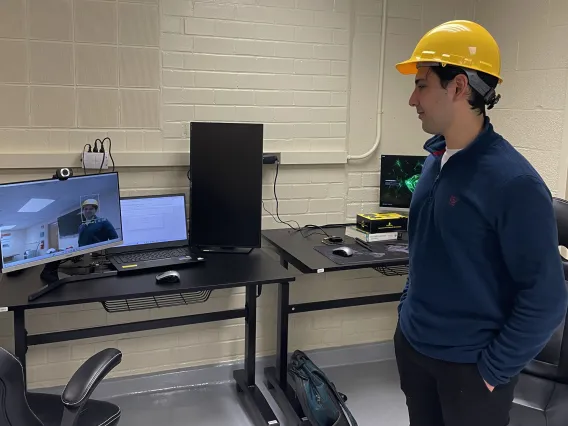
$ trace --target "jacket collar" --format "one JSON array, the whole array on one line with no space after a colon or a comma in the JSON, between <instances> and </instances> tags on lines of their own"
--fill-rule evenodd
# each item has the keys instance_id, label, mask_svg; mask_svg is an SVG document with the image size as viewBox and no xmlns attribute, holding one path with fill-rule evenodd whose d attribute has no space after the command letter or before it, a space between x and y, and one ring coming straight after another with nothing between
<instances>
[{"instance_id":1,"label":"jacket collar","mask_svg":"<svg viewBox=\"0 0 568 426\"><path fill-rule=\"evenodd\" d=\"M496 135L493 126L490 122L489 117L485 116L483 128L479 135L465 148L462 151L472 152L477 151L481 147L486 146L488 141L493 139ZM436 135L425 142L424 147L425 150L437 157L441 157L446 150L446 142L444 136L440 135Z\"/></svg>"},{"instance_id":2,"label":"jacket collar","mask_svg":"<svg viewBox=\"0 0 568 426\"><path fill-rule=\"evenodd\" d=\"M98 217L97 215L93 215L93 217L91 219L85 220L85 224L89 224L94 223L98 221Z\"/></svg>"}]
</instances>

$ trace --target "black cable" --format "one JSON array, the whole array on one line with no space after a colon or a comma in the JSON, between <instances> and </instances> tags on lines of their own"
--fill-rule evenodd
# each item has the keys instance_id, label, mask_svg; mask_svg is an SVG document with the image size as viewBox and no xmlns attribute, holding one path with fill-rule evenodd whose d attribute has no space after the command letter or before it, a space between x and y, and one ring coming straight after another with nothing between
<instances>
[{"instance_id":1,"label":"black cable","mask_svg":"<svg viewBox=\"0 0 568 426\"><path fill-rule=\"evenodd\" d=\"M303 238L307 238L313 235L323 235L327 238L333 237L328 233L326 232L324 228L334 228L351 226L356 224L329 224L320 226L309 224L301 227L298 222L294 220L288 221L283 221L279 215L279 203L276 190L276 187L279 169L279 162L276 160L276 171L273 186L274 197L276 202L276 216L269 211L266 207L263 200L261 200L263 209L278 223L286 224L289 227L296 232L300 232ZM292 226L291 223L295 223L296 227ZM189 178L189 171L188 173L188 180Z\"/></svg>"},{"instance_id":2,"label":"black cable","mask_svg":"<svg viewBox=\"0 0 568 426\"><path fill-rule=\"evenodd\" d=\"M310 229L307 225L303 228L295 231L301 233L302 237L307 238L313 235L323 235L327 238L332 237L324 231L322 230L317 229L313 232L309 232L311 228ZM303 233L306 231L305 230L304 228L308 228L307 233Z\"/></svg>"},{"instance_id":3,"label":"black cable","mask_svg":"<svg viewBox=\"0 0 568 426\"><path fill-rule=\"evenodd\" d=\"M262 201L262 206L265 212L267 212L274 220L274 221L278 223L282 223L286 224L293 229L296 230L296 228L295 228L288 223L284 222L278 217L278 218L274 216L274 214L269 211L266 207L264 203L264 200L260 200ZM276 173L275 178L273 183L274 187L274 194L277 205L276 203L277 216L278 214L278 200L276 192L276 185L277 181L279 164L277 160L276 163ZM300 229L299 224L298 225L298 229Z\"/></svg>"},{"instance_id":4,"label":"black cable","mask_svg":"<svg viewBox=\"0 0 568 426\"><path fill-rule=\"evenodd\" d=\"M100 174L102 170L102 168L104 164L104 162L106 155L104 147L104 142L102 141L100 141L101 147L99 151L99 153L101 153L103 154L99 169L98 173ZM96 144L96 141L95 142Z\"/></svg>"},{"instance_id":5,"label":"black cable","mask_svg":"<svg viewBox=\"0 0 568 426\"><path fill-rule=\"evenodd\" d=\"M104 166L104 162L106 155L106 154L103 150L102 153L103 155L100 166L98 173L100 174L102 170L103 164Z\"/></svg>"},{"instance_id":6,"label":"black cable","mask_svg":"<svg viewBox=\"0 0 568 426\"><path fill-rule=\"evenodd\" d=\"M264 200L260 200L262 201L262 206L265 212L267 213L273 218L275 222L279 223L280 221L265 207Z\"/></svg>"},{"instance_id":7,"label":"black cable","mask_svg":"<svg viewBox=\"0 0 568 426\"><path fill-rule=\"evenodd\" d=\"M356 223L341 223L339 224L328 224L320 226L317 227L324 229L327 228L339 228L344 227L344 228L352 226L356 226ZM316 226L314 225L306 225L309 226Z\"/></svg>"},{"instance_id":8,"label":"black cable","mask_svg":"<svg viewBox=\"0 0 568 426\"><path fill-rule=\"evenodd\" d=\"M92 152L92 148L91 144L87 143L84 146L82 156L82 166L84 173L84 175L86 175L85 160L84 153L85 155L85 149L88 145L89 149L87 152Z\"/></svg>"},{"instance_id":9,"label":"black cable","mask_svg":"<svg viewBox=\"0 0 568 426\"><path fill-rule=\"evenodd\" d=\"M276 218L277 216L279 222L287 225L291 228L295 230L297 230L301 229L301 228L298 222L294 220L288 221L284 221L280 218L279 213L279 203L276 191L276 185L279 172L279 161L276 161L276 170L275 177L273 185L273 190L274 196L276 203ZM297 227L298 228L294 228L290 223L295 223Z\"/></svg>"},{"instance_id":10,"label":"black cable","mask_svg":"<svg viewBox=\"0 0 568 426\"><path fill-rule=\"evenodd\" d=\"M328 234L325 230L325 228L345 228L351 226L355 226L356 224L357 223L350 224L352 223L344 223L340 224L328 224L320 226L318 225L313 225L309 224L304 226L304 228L312 229L316 229L322 232L313 232L306 235L303 234L303 230L296 230L296 232L300 232L304 238L309 237L309 236L318 234L320 235L324 235L328 238L331 238L332 236Z\"/></svg>"},{"instance_id":11,"label":"black cable","mask_svg":"<svg viewBox=\"0 0 568 426\"><path fill-rule=\"evenodd\" d=\"M327 237L332 237L323 229L324 228L317 225L305 225L304 228L320 230L322 232L315 232L311 233L305 237L312 235L317 234L325 235ZM303 236L304 236L301 229L297 231L301 232Z\"/></svg>"},{"instance_id":12,"label":"black cable","mask_svg":"<svg viewBox=\"0 0 568 426\"><path fill-rule=\"evenodd\" d=\"M108 153L112 163L112 172L116 171L115 170L115 164L114 160L112 156L112 141L109 137L105 137L101 142L101 144L104 150L104 143L107 139L109 143L109 146ZM104 162L104 157L103 160Z\"/></svg>"}]
</instances>

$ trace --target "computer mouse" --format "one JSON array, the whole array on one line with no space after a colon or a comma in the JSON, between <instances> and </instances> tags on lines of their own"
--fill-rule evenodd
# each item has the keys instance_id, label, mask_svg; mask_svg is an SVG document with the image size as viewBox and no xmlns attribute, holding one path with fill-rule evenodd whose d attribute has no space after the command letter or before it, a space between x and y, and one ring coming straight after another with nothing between
<instances>
[{"instance_id":1,"label":"computer mouse","mask_svg":"<svg viewBox=\"0 0 568 426\"><path fill-rule=\"evenodd\" d=\"M351 248L347 247L341 247L334 249L332 252L333 254L344 257L350 257L353 255L353 251Z\"/></svg>"},{"instance_id":2,"label":"computer mouse","mask_svg":"<svg viewBox=\"0 0 568 426\"><path fill-rule=\"evenodd\" d=\"M180 281L180 276L178 272L176 271L171 270L159 274L156 276L156 280L158 284L162 284L179 283Z\"/></svg>"}]
</instances>

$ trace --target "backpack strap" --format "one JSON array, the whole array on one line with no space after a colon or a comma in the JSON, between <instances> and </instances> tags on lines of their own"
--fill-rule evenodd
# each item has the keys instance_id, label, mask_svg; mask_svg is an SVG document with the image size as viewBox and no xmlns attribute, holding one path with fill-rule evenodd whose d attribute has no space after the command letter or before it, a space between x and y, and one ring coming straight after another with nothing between
<instances>
[{"instance_id":1,"label":"backpack strap","mask_svg":"<svg viewBox=\"0 0 568 426\"><path fill-rule=\"evenodd\" d=\"M313 373L318 376L321 380L325 382L328 387L332 391L341 407L341 408L346 416L350 426L359 426L350 411L345 404L344 395L338 392L334 384L330 382L323 372L315 370Z\"/></svg>"}]
</instances>

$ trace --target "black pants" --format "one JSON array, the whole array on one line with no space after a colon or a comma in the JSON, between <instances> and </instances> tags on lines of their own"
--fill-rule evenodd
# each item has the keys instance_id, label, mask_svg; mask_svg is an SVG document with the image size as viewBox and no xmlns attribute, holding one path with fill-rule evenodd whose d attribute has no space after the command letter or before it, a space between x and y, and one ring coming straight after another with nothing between
<instances>
[{"instance_id":1,"label":"black pants","mask_svg":"<svg viewBox=\"0 0 568 426\"><path fill-rule=\"evenodd\" d=\"M509 424L509 415L512 405L514 390L518 377L513 378L508 384L498 386L491 392L486 386L475 364L456 364L433 359L418 353L409 343L398 327L394 339L396 356L400 378L401 388L406 397L410 421L410 426L505 426Z\"/></svg>"}]
</instances>

